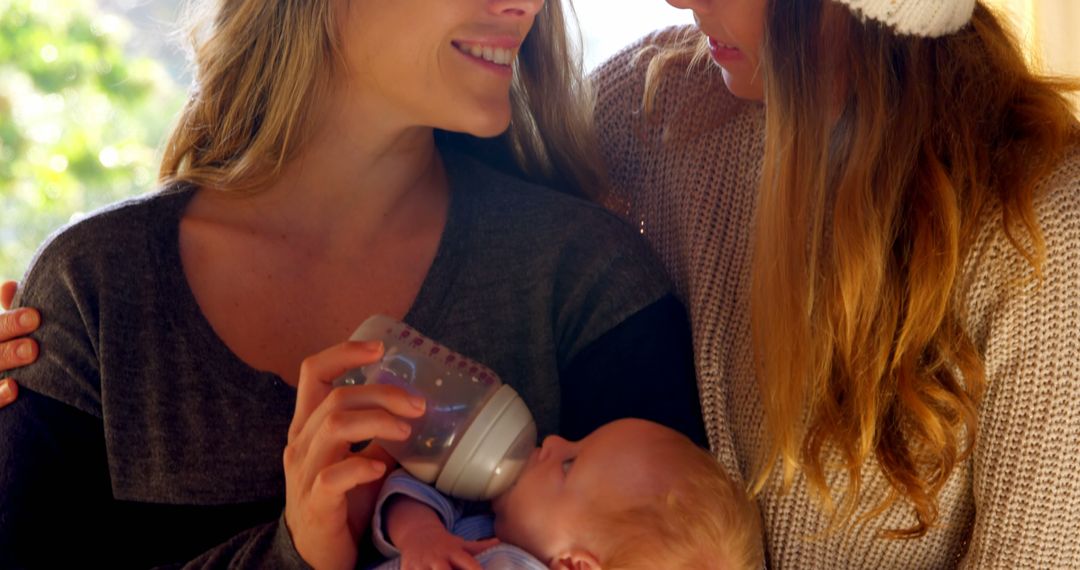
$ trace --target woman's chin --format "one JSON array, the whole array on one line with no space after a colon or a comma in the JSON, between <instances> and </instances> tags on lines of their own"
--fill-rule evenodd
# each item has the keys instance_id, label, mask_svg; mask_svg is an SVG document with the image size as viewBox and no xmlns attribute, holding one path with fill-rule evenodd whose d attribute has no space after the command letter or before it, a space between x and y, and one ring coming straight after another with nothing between
<instances>
[{"instance_id":1,"label":"woman's chin","mask_svg":"<svg viewBox=\"0 0 1080 570\"><path fill-rule=\"evenodd\" d=\"M483 138L491 138L496 137L504 133L510 125L507 122L506 124L492 125L487 125L480 127L470 129L466 132L476 137Z\"/></svg>"},{"instance_id":2,"label":"woman's chin","mask_svg":"<svg viewBox=\"0 0 1080 570\"><path fill-rule=\"evenodd\" d=\"M502 134L510 127L511 115L508 108L505 113L499 112L480 112L468 117L464 117L454 125L447 129L481 138L492 138Z\"/></svg>"},{"instance_id":3,"label":"woman's chin","mask_svg":"<svg viewBox=\"0 0 1080 570\"><path fill-rule=\"evenodd\" d=\"M744 77L740 74L733 73L722 67L722 75L726 86L730 93L736 97L742 99L754 101L764 101L764 90L762 82L755 78L748 78Z\"/></svg>"}]
</instances>

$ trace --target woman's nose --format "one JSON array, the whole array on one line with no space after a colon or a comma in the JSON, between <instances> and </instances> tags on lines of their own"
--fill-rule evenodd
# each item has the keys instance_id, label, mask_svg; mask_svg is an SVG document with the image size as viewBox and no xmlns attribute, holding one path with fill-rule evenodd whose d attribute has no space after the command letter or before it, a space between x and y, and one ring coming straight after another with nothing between
<instances>
[{"instance_id":1,"label":"woman's nose","mask_svg":"<svg viewBox=\"0 0 1080 570\"><path fill-rule=\"evenodd\" d=\"M545 0L489 0L489 8L492 13L499 15L507 15L525 17L535 17L543 7Z\"/></svg>"},{"instance_id":2,"label":"woman's nose","mask_svg":"<svg viewBox=\"0 0 1080 570\"><path fill-rule=\"evenodd\" d=\"M711 8L712 0L667 0L667 3L676 8L681 9L689 9L693 11L697 14L708 14Z\"/></svg>"}]
</instances>

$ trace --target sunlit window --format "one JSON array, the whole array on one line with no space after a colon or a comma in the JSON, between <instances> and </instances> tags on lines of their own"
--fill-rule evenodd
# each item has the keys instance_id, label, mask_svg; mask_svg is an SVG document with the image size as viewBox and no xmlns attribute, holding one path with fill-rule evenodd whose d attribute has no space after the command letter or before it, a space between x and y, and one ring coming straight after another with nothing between
<instances>
[{"instance_id":1,"label":"sunlit window","mask_svg":"<svg viewBox=\"0 0 1080 570\"><path fill-rule=\"evenodd\" d=\"M1075 0L987 0L988 4L1004 13L1008 14L1020 37L1024 42L1032 60L1044 70L1063 74L1080 75L1080 38L1076 33L1080 26L1080 3Z\"/></svg>"},{"instance_id":2,"label":"sunlit window","mask_svg":"<svg viewBox=\"0 0 1080 570\"><path fill-rule=\"evenodd\" d=\"M592 69L622 48L653 30L670 26L692 23L693 19L690 11L675 9L662 0L577 0L575 4L585 42L585 63L587 68Z\"/></svg>"},{"instance_id":3,"label":"sunlit window","mask_svg":"<svg viewBox=\"0 0 1080 570\"><path fill-rule=\"evenodd\" d=\"M82 212L150 189L156 178L157 148L182 100L183 91L164 60L149 50L144 40L152 31L135 25L125 13L106 9L110 2L87 0L0 0L0 278L20 277L33 252L48 234Z\"/></svg>"}]
</instances>

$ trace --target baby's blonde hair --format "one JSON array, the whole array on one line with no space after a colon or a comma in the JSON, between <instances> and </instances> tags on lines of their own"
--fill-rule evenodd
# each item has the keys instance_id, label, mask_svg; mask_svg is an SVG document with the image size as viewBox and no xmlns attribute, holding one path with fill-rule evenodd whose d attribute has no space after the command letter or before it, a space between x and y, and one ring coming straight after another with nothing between
<instances>
[{"instance_id":1,"label":"baby's blonde hair","mask_svg":"<svg viewBox=\"0 0 1080 570\"><path fill-rule=\"evenodd\" d=\"M685 438L672 438L672 443L666 450L666 464L673 468L672 484L667 490L644 503L627 508L599 510L594 520L601 543L598 553L603 570L640 570L661 568L677 570L739 570L764 568L760 514L746 491L731 479L715 458Z\"/></svg>"}]
</instances>

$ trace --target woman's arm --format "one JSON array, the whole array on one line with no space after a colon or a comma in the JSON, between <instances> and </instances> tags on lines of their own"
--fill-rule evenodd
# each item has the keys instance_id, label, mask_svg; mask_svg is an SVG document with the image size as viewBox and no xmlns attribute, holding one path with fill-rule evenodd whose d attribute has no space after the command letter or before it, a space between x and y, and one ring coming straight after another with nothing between
<instances>
[{"instance_id":1,"label":"woman's arm","mask_svg":"<svg viewBox=\"0 0 1080 570\"><path fill-rule=\"evenodd\" d=\"M378 438L392 440L404 437L397 416L415 417L423 412L402 391L387 387L357 386L330 391L332 379L347 369L377 360L381 349L361 343L344 343L304 361L285 457L285 516L278 496L269 508L251 503L215 505L200 502L144 499L127 489L117 496L115 468L123 479L123 462L111 462L112 443L127 430L167 430L169 419L129 418L102 395L109 390L127 391L133 385L116 375L143 373L111 370L113 377L103 385L98 298L91 271L48 249L15 300L16 305L46 307L48 318L36 335L42 339L60 339L54 351L25 369L21 396L0 415L0 555L0 566L67 567L102 561L102 566L152 566L192 560L188 567L207 567L220 563L235 567L306 567L305 561L321 568L351 568L357 554L357 536L367 528L370 506L350 504L351 489L379 482L383 465L348 450L351 442ZM144 452L177 454L189 451L158 446ZM362 513L364 524L349 525L352 512ZM64 540L65 548L55 548L56 540ZM209 477L219 466L207 465ZM177 497L187 497L179 487Z\"/></svg>"},{"instance_id":2,"label":"woman's arm","mask_svg":"<svg viewBox=\"0 0 1080 570\"><path fill-rule=\"evenodd\" d=\"M0 284L0 358L0 375L5 374L12 369L29 364L37 358L38 346L34 340L24 337L36 330L40 322L40 315L35 309L25 308L14 311L10 311L17 287L16 281L8 281ZM11 377L0 378L0 409L16 399L18 392L17 385Z\"/></svg>"},{"instance_id":3,"label":"woman's arm","mask_svg":"<svg viewBox=\"0 0 1080 570\"><path fill-rule=\"evenodd\" d=\"M700 446L707 448L709 444L702 415L696 379L689 322L681 302L669 293L632 315L594 340L573 357L561 374L562 398L562 424L559 432L569 439L581 439L603 424L624 417L633 417L655 421L684 433Z\"/></svg>"},{"instance_id":4,"label":"woman's arm","mask_svg":"<svg viewBox=\"0 0 1080 570\"><path fill-rule=\"evenodd\" d=\"M352 343L331 349L305 365L289 449L285 454L285 471L288 496L284 517L271 510L252 519L258 505L165 505L116 500L112 491L105 432L100 418L28 388L0 417L0 510L0 567L75 567L90 562L108 567L176 564L191 557L192 538L205 530L248 518L256 524L182 565L188 568L232 567L323 568L351 568L360 534L366 531L368 518L360 525L348 526L350 508L367 518L372 509L350 503L345 497L351 489L377 485L383 472L376 459L348 452L349 441L399 438L396 417L420 413L404 392L387 386L355 386L318 397L343 367L370 361L378 350ZM62 538L65 548L54 546Z\"/></svg>"},{"instance_id":5,"label":"woman's arm","mask_svg":"<svg viewBox=\"0 0 1080 570\"><path fill-rule=\"evenodd\" d=\"M88 414L25 388L18 400L7 407L0 415L0 433L4 434L0 444L0 567L77 567L90 560L100 561L106 568L119 554L108 549L108 532L113 529L108 516L111 498L104 440L99 420ZM63 549L57 547L57 540L64 543Z\"/></svg>"},{"instance_id":6,"label":"woman's arm","mask_svg":"<svg viewBox=\"0 0 1080 570\"><path fill-rule=\"evenodd\" d=\"M983 289L979 303L983 308L987 389L982 399L977 437L973 457L972 489L975 502L975 522L962 568L1080 568L1080 546L1076 540L1080 522L1080 361L1080 226L1076 222L1080 207L1080 178L1047 194L1039 208L1040 222L1047 245L1041 281L1032 276L1029 265L1003 235L998 237L996 250L982 257L991 260L972 289ZM1080 164L1080 153L1074 153L1076 164Z\"/></svg>"}]
</instances>

